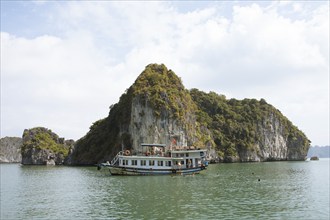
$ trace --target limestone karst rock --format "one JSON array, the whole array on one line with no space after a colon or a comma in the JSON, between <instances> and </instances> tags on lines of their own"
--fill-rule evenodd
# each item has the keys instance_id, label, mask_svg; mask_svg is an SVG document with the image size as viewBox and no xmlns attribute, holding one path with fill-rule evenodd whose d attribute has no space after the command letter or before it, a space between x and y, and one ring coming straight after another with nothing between
<instances>
[{"instance_id":1,"label":"limestone karst rock","mask_svg":"<svg viewBox=\"0 0 330 220\"><path fill-rule=\"evenodd\" d=\"M38 127L30 129L25 129L23 135L23 144L21 149L22 157L22 165L59 165L64 164L64 160L68 155L71 148L73 148L74 142L73 140L66 140L60 137L49 129L42 127Z\"/></svg>"},{"instance_id":2,"label":"limestone karst rock","mask_svg":"<svg viewBox=\"0 0 330 220\"><path fill-rule=\"evenodd\" d=\"M185 89L180 78L163 64L149 64L138 77L134 83L120 98L118 103L110 106L110 111L107 117L97 121L90 127L90 131L83 137L76 142L75 150L70 155L70 164L94 164L112 159L121 149L138 150L140 143L159 143L168 145L172 144L185 146L193 145L200 148L207 148L209 152L209 159L216 161L233 162L277 160L305 160L310 143L306 136L276 109L264 100L246 99L242 100L228 99L213 92L207 93L195 89L189 90Z\"/></svg>"}]
</instances>

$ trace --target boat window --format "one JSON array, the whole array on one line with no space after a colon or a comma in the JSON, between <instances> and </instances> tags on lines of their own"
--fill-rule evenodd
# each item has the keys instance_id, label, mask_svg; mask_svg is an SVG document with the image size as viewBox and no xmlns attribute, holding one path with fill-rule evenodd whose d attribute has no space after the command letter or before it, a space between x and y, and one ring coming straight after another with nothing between
<instances>
[{"instance_id":1,"label":"boat window","mask_svg":"<svg viewBox=\"0 0 330 220\"><path fill-rule=\"evenodd\" d=\"M135 166L137 165L137 160L132 160L132 165Z\"/></svg>"},{"instance_id":2,"label":"boat window","mask_svg":"<svg viewBox=\"0 0 330 220\"><path fill-rule=\"evenodd\" d=\"M141 160L141 166L146 166L146 160Z\"/></svg>"},{"instance_id":3,"label":"boat window","mask_svg":"<svg viewBox=\"0 0 330 220\"><path fill-rule=\"evenodd\" d=\"M122 163L124 165L128 165L128 160L123 160Z\"/></svg>"},{"instance_id":4,"label":"boat window","mask_svg":"<svg viewBox=\"0 0 330 220\"><path fill-rule=\"evenodd\" d=\"M163 166L163 161L158 161L158 166Z\"/></svg>"},{"instance_id":5,"label":"boat window","mask_svg":"<svg viewBox=\"0 0 330 220\"><path fill-rule=\"evenodd\" d=\"M179 166L184 165L184 161L175 161L174 164Z\"/></svg>"},{"instance_id":6,"label":"boat window","mask_svg":"<svg viewBox=\"0 0 330 220\"><path fill-rule=\"evenodd\" d=\"M149 163L150 166L154 166L155 165L155 161L154 160L150 160Z\"/></svg>"},{"instance_id":7,"label":"boat window","mask_svg":"<svg viewBox=\"0 0 330 220\"><path fill-rule=\"evenodd\" d=\"M184 157L184 153L182 153L181 152L180 157Z\"/></svg>"},{"instance_id":8,"label":"boat window","mask_svg":"<svg viewBox=\"0 0 330 220\"><path fill-rule=\"evenodd\" d=\"M166 163L166 166L171 166L171 161L166 161L165 165Z\"/></svg>"},{"instance_id":9,"label":"boat window","mask_svg":"<svg viewBox=\"0 0 330 220\"><path fill-rule=\"evenodd\" d=\"M186 157L189 157L189 153L186 153Z\"/></svg>"}]
</instances>

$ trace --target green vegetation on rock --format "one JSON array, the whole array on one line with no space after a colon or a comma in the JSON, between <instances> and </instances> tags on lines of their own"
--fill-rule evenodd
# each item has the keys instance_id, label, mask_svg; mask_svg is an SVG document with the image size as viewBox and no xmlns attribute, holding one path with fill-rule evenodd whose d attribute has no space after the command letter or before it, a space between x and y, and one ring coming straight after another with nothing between
<instances>
[{"instance_id":1,"label":"green vegetation on rock","mask_svg":"<svg viewBox=\"0 0 330 220\"><path fill-rule=\"evenodd\" d=\"M192 112L196 111L196 105L192 100L190 96L189 91L185 89L180 78L171 70L168 70L164 64L159 65L157 64L149 64L146 68L140 75L137 79L132 87L134 96L139 96L142 102L152 107L156 116L160 116L162 112L169 112L172 114L168 117L173 117L183 122L184 122L185 118L187 112Z\"/></svg>"},{"instance_id":2,"label":"green vegetation on rock","mask_svg":"<svg viewBox=\"0 0 330 220\"><path fill-rule=\"evenodd\" d=\"M60 153L61 155L62 153L65 158L68 154L70 150L66 147L65 147L63 143L59 143L59 137L50 130L41 127L37 127L29 130L25 130L23 134L23 140L25 140L23 143L22 150L23 152L31 148L35 148L41 150L49 150L56 154Z\"/></svg>"},{"instance_id":3,"label":"green vegetation on rock","mask_svg":"<svg viewBox=\"0 0 330 220\"><path fill-rule=\"evenodd\" d=\"M260 134L260 130L264 127L266 129L271 129L271 126L274 126L274 120L278 119L280 123L281 134L284 134L287 140L292 143L293 140L302 140L299 146L300 146L302 151L308 150L309 141L303 132L302 132L296 127L292 125L292 123L275 108L269 104L263 99L259 101L255 99L246 99L242 100L230 99L228 101L224 95L219 95L213 92L207 93L200 91L197 89L191 89L191 95L199 109L197 114L199 122L207 127L211 132L217 150L220 157L237 156L240 151L253 151L256 144L262 141L263 135Z\"/></svg>"}]
</instances>

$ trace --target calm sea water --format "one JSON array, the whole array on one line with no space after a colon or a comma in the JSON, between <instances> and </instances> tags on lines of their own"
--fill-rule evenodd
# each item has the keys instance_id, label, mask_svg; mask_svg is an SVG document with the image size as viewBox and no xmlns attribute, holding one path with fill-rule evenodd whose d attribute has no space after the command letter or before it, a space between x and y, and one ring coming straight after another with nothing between
<instances>
[{"instance_id":1,"label":"calm sea water","mask_svg":"<svg viewBox=\"0 0 330 220\"><path fill-rule=\"evenodd\" d=\"M144 176L140 177L112 176L105 170L97 171L96 167L72 167L22 166L18 164L1 164L1 219L325 219L329 220L329 159L323 159L319 161L291 162L277 162L210 165L206 171L201 174L192 176Z\"/></svg>"}]
</instances>

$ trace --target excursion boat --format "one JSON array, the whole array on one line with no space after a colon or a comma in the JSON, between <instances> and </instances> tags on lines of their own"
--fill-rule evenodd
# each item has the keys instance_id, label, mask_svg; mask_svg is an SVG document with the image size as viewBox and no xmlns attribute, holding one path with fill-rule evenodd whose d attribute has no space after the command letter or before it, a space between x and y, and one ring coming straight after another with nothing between
<instances>
[{"instance_id":1,"label":"excursion boat","mask_svg":"<svg viewBox=\"0 0 330 220\"><path fill-rule=\"evenodd\" d=\"M192 174L196 174L205 169L207 165L206 156L206 150L202 149L197 149L194 147L167 147L171 149L166 149L166 145L160 144L141 144L141 150L137 151L128 151L130 150L121 151L114 157L110 164L108 161L98 165L98 169L105 167L109 168L111 175L162 175L177 174L181 175Z\"/></svg>"}]
</instances>

